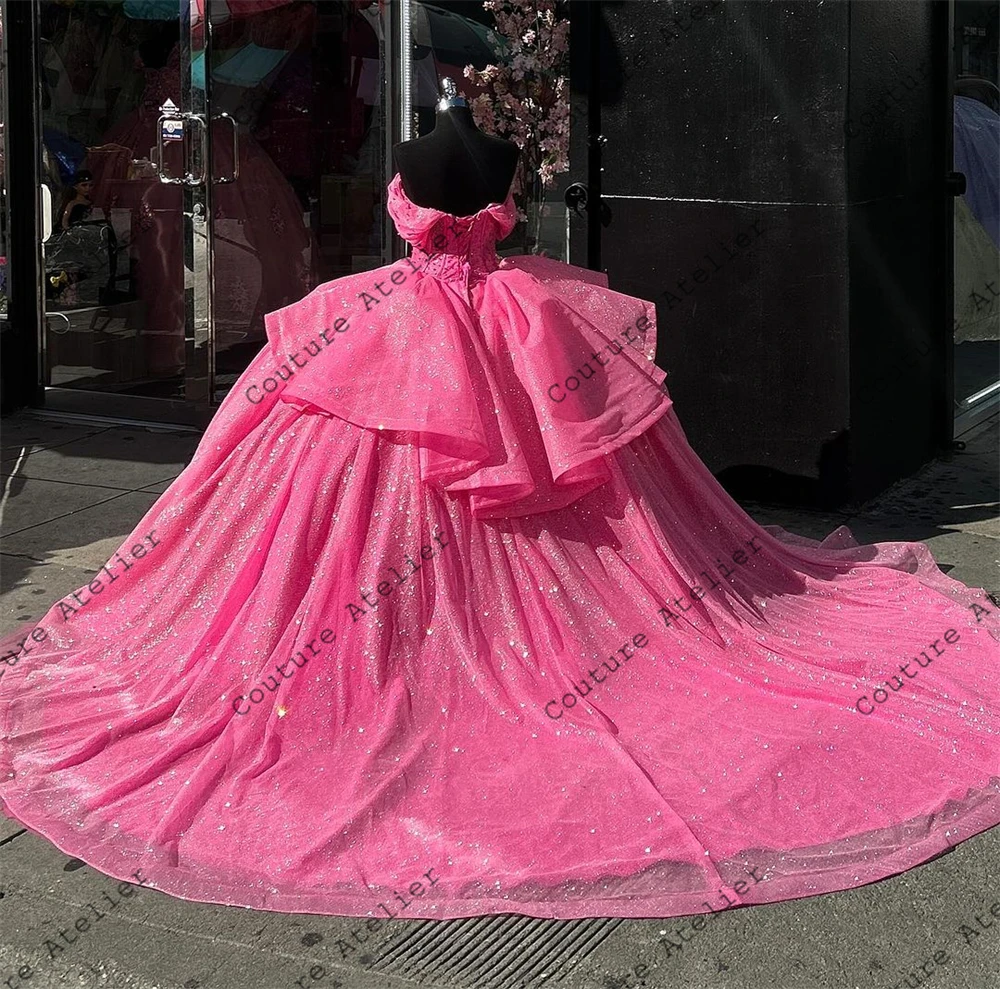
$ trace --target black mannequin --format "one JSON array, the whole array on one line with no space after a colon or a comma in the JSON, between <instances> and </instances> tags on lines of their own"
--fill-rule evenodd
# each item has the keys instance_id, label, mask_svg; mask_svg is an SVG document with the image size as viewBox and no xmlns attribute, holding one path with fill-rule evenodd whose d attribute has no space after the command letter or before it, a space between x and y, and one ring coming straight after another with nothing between
<instances>
[{"instance_id":1,"label":"black mannequin","mask_svg":"<svg viewBox=\"0 0 1000 989\"><path fill-rule=\"evenodd\" d=\"M513 142L484 134L476 125L465 99L456 94L453 81L446 77L442 82L443 97L438 103L434 130L428 135L393 146L393 163L400 175L404 192L413 203L442 210L458 217L468 216L493 203L502 203L506 198L515 174L520 150Z\"/></svg>"}]
</instances>

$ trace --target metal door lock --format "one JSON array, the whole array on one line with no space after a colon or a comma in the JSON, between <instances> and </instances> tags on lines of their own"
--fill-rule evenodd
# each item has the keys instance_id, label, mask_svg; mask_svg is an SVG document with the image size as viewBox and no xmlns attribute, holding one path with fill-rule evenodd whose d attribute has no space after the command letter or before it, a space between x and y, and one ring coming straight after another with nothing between
<instances>
[{"instance_id":1,"label":"metal door lock","mask_svg":"<svg viewBox=\"0 0 1000 989\"><path fill-rule=\"evenodd\" d=\"M582 211L587 210L588 198L588 190L586 184L579 182L573 182L565 191L564 196L564 200L567 206L571 209L579 216L583 215Z\"/></svg>"}]
</instances>

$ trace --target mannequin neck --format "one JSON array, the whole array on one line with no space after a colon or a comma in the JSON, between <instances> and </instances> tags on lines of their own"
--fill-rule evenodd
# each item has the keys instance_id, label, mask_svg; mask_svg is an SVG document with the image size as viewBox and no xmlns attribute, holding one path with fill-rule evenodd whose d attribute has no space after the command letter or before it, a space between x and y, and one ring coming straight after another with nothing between
<instances>
[{"instance_id":1,"label":"mannequin neck","mask_svg":"<svg viewBox=\"0 0 1000 989\"><path fill-rule=\"evenodd\" d=\"M474 121L470 108L466 106L457 106L437 111L435 119L435 132L439 130L449 130L465 132L480 131Z\"/></svg>"}]
</instances>

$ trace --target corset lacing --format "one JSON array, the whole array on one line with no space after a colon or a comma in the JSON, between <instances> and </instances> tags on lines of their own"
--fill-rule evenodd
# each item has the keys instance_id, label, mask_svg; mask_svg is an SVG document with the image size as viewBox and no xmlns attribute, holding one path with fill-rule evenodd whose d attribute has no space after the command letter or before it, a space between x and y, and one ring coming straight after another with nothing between
<instances>
[{"instance_id":1,"label":"corset lacing","mask_svg":"<svg viewBox=\"0 0 1000 989\"><path fill-rule=\"evenodd\" d=\"M485 278L488 273L499 268L500 259L495 250L496 237L492 222L484 215L462 218L444 217L435 224L425 242L431 245L441 245L441 250L426 251L412 244L411 258L413 265L429 275L447 282L461 284L468 299L470 287Z\"/></svg>"}]
</instances>

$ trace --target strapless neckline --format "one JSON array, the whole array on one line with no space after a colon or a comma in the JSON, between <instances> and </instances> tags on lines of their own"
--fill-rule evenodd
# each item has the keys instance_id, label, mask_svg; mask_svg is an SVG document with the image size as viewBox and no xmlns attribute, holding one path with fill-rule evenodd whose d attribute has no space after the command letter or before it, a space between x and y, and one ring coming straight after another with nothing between
<instances>
[{"instance_id":1,"label":"strapless neckline","mask_svg":"<svg viewBox=\"0 0 1000 989\"><path fill-rule=\"evenodd\" d=\"M387 188L386 208L399 234L411 247L410 260L428 275L459 287L464 297L471 302L470 290L500 265L495 245L510 234L517 221L517 210L511 190L503 203L493 202L472 214L458 216L437 208L421 206L412 202L403 188L400 174L397 170Z\"/></svg>"},{"instance_id":2,"label":"strapless neckline","mask_svg":"<svg viewBox=\"0 0 1000 989\"><path fill-rule=\"evenodd\" d=\"M388 185L391 190L394 186L396 194L404 200L411 207L415 209L432 212L444 217L448 217L457 220L474 220L483 215L514 206L513 197L513 182L504 200L500 201L492 201L485 206L471 214L459 215L434 207L421 205L413 201L407 194L402 184L401 174L397 171Z\"/></svg>"},{"instance_id":3,"label":"strapless neckline","mask_svg":"<svg viewBox=\"0 0 1000 989\"><path fill-rule=\"evenodd\" d=\"M400 174L397 170L387 187L386 207L401 237L416 248L431 252L445 251L463 253L465 245L454 243L464 239L463 235L474 233L474 240L499 242L508 236L517 222L517 210L511 189L503 202L492 202L471 214L459 216L437 208L413 203L403 188ZM445 235L447 247L440 242L435 246L434 242L443 231Z\"/></svg>"}]
</instances>

